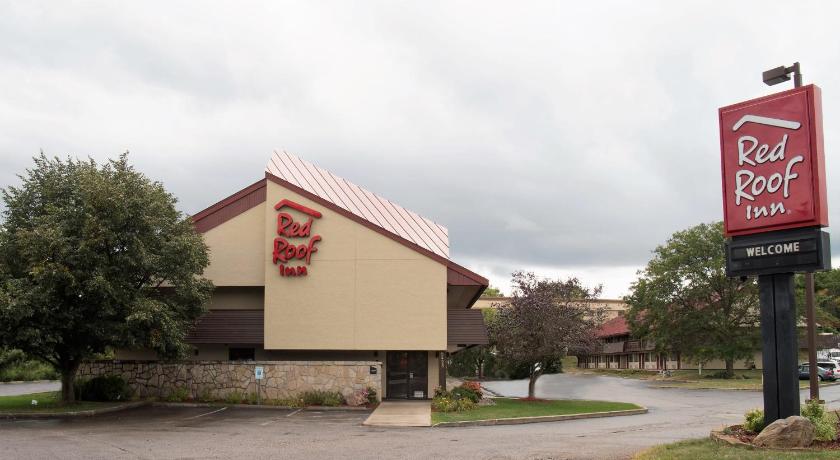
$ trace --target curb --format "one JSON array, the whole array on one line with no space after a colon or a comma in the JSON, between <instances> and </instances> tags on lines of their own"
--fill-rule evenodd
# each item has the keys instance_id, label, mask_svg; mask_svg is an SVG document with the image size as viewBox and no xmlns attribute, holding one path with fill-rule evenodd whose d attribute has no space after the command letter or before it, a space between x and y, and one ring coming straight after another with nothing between
<instances>
[{"instance_id":1,"label":"curb","mask_svg":"<svg viewBox=\"0 0 840 460\"><path fill-rule=\"evenodd\" d=\"M449 422L441 422L433 425L433 427L455 427L478 426L511 425L515 425L533 423L552 422L572 420L638 415L648 413L648 408L642 407L639 409L635 409L577 414L546 416L523 417L513 418L480 420Z\"/></svg>"},{"instance_id":2,"label":"curb","mask_svg":"<svg viewBox=\"0 0 840 460\"><path fill-rule=\"evenodd\" d=\"M344 406L310 406L300 407L267 405L245 404L204 403L178 402L151 402L152 407L172 407L176 408L181 407L200 407L204 408L217 407L225 407L260 410L293 410L316 411L339 411L362 412L368 412L373 410L363 406L358 407Z\"/></svg>"},{"instance_id":3,"label":"curb","mask_svg":"<svg viewBox=\"0 0 840 460\"><path fill-rule=\"evenodd\" d=\"M95 409L79 411L65 412L58 412L54 413L46 412L41 413L37 412L1 413L0 414L0 419L47 419L62 418L89 417L131 409L137 408L150 405L151 401L138 401L100 409Z\"/></svg>"}]
</instances>

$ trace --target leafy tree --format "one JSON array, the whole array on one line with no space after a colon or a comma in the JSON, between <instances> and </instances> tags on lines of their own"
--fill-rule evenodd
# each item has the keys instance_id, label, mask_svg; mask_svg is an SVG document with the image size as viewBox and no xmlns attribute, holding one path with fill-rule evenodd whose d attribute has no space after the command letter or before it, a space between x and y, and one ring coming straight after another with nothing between
<instances>
[{"instance_id":1,"label":"leafy tree","mask_svg":"<svg viewBox=\"0 0 840 460\"><path fill-rule=\"evenodd\" d=\"M176 357L186 353L185 334L204 311L213 285L200 276L208 262L207 248L188 217L175 209L176 200L160 183L151 181L129 165L126 154L101 165L93 161L49 159L43 153L34 159L35 166L20 177L22 185L4 189L2 195L6 207L0 227L0 346L21 349L54 365L62 375L62 397L65 402L73 401L75 376L81 362L112 347L136 348L149 347L164 357Z\"/></svg>"},{"instance_id":2,"label":"leafy tree","mask_svg":"<svg viewBox=\"0 0 840 460\"><path fill-rule=\"evenodd\" d=\"M503 297L503 295L499 288L494 287L492 286L488 286L482 294L482 296L487 297Z\"/></svg>"},{"instance_id":3,"label":"leafy tree","mask_svg":"<svg viewBox=\"0 0 840 460\"><path fill-rule=\"evenodd\" d=\"M757 286L753 279L742 280L726 277L724 240L721 222L702 224L673 234L667 242L654 250L652 258L631 288L631 293L626 299L629 305L628 319L634 335L654 340L659 352L677 352L702 362L717 358L725 361L727 377L734 375L734 360L750 358L759 345L760 333L760 311L758 305Z\"/></svg>"},{"instance_id":4,"label":"leafy tree","mask_svg":"<svg viewBox=\"0 0 840 460\"><path fill-rule=\"evenodd\" d=\"M836 269L828 271L815 273L814 277L815 293L815 308L816 318L820 331L832 333L840 330L840 270ZM797 311L799 317L804 318L805 314L805 283L803 274L797 274L795 278Z\"/></svg>"},{"instance_id":5,"label":"leafy tree","mask_svg":"<svg viewBox=\"0 0 840 460\"><path fill-rule=\"evenodd\" d=\"M492 343L496 346L499 357L512 363L527 365L529 369L529 398L534 398L537 379L552 365L568 354L587 353L592 351L600 344L594 332L603 319L603 308L595 308L594 304L601 290L600 286L592 290L586 288L574 277L564 281L541 279L532 273L514 272L512 282L514 288L511 303L499 307L489 329Z\"/></svg>"}]
</instances>

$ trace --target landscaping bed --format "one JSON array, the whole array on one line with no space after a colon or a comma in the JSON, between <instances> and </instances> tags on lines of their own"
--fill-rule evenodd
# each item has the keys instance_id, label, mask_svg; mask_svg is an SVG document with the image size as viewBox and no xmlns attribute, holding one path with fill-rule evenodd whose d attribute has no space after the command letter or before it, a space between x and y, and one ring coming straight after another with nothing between
<instances>
[{"instance_id":1,"label":"landscaping bed","mask_svg":"<svg viewBox=\"0 0 840 460\"><path fill-rule=\"evenodd\" d=\"M725 428L722 433L728 436L735 438L744 443L752 446L753 442L758 434L744 429L743 425L735 425ZM818 451L829 450L840 451L840 440L835 439L830 441L816 440L813 443L809 448ZM840 429L840 424L836 423L835 425L839 431Z\"/></svg>"},{"instance_id":2,"label":"landscaping bed","mask_svg":"<svg viewBox=\"0 0 840 460\"><path fill-rule=\"evenodd\" d=\"M637 405L629 403L602 401L574 400L532 400L513 398L493 398L494 405L478 406L469 410L450 412L440 412L436 411L432 413L432 424L451 422L538 417L569 415L644 409Z\"/></svg>"},{"instance_id":3,"label":"landscaping bed","mask_svg":"<svg viewBox=\"0 0 840 460\"><path fill-rule=\"evenodd\" d=\"M657 446L636 454L632 459L637 460L681 460L685 459L700 460L717 460L726 459L749 460L764 460L769 458L781 460L795 459L800 460L808 460L837 459L838 455L837 451L818 451L808 450L786 451L772 451L762 450L749 447L741 447L720 443L708 439L683 441Z\"/></svg>"}]
</instances>

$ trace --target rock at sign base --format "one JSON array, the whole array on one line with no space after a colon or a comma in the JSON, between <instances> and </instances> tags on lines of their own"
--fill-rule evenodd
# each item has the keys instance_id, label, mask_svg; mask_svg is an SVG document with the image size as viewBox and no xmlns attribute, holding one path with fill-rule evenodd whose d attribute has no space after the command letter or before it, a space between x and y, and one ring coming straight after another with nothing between
<instances>
[{"instance_id":1,"label":"rock at sign base","mask_svg":"<svg viewBox=\"0 0 840 460\"><path fill-rule=\"evenodd\" d=\"M799 416L792 416L785 419L779 419L767 426L754 440L754 445L762 447L783 448L806 447L810 446L814 439L815 427L807 418Z\"/></svg>"}]
</instances>

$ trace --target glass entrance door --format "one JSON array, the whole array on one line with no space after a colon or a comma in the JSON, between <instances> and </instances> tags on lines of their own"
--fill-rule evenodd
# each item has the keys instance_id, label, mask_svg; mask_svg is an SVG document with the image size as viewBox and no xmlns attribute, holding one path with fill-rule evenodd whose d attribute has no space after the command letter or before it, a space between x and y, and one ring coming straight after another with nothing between
<instances>
[{"instance_id":1,"label":"glass entrance door","mask_svg":"<svg viewBox=\"0 0 840 460\"><path fill-rule=\"evenodd\" d=\"M429 397L427 393L428 385L428 354L424 351L388 351L386 361L386 399L425 399Z\"/></svg>"}]
</instances>

